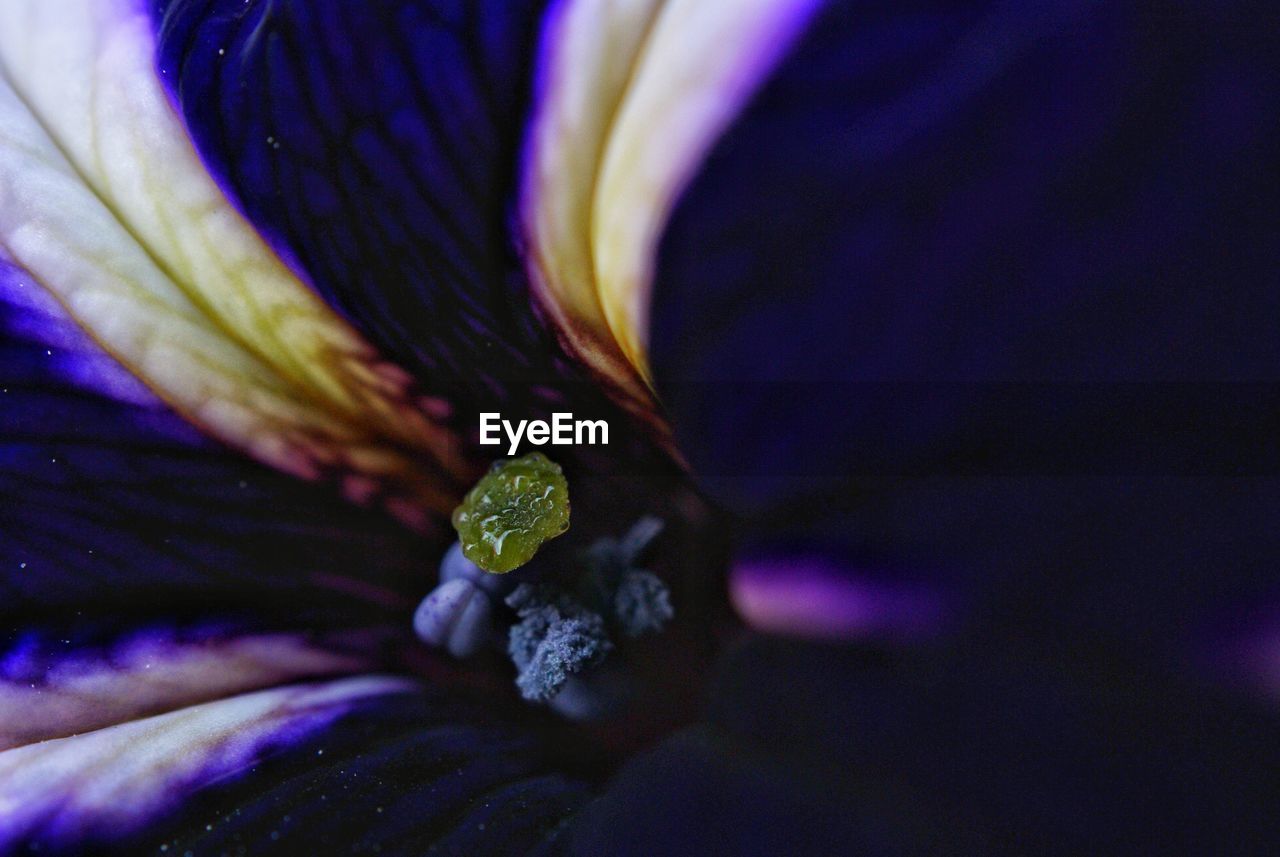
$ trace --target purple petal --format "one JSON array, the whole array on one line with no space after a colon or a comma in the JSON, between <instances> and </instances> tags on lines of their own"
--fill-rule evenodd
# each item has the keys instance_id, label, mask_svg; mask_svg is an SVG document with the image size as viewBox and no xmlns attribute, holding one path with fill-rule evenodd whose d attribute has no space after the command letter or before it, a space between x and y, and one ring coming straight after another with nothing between
<instances>
[{"instance_id":1,"label":"purple petal","mask_svg":"<svg viewBox=\"0 0 1280 857\"><path fill-rule=\"evenodd\" d=\"M453 419L470 435L479 410L493 410L494 400L523 411L529 398L547 404L571 393L590 401L592 391L556 359L554 342L535 319L506 225L541 2L427 3L396 0L365 11L331 0L303 3L168 0L155 4L162 72L201 154L251 220L306 273L319 293L447 403ZM555 391L538 385L569 383Z\"/></svg>"},{"instance_id":2,"label":"purple petal","mask_svg":"<svg viewBox=\"0 0 1280 857\"><path fill-rule=\"evenodd\" d=\"M741 539L770 554L831 557L853 586L928 587L949 599L948 608L1012 639L1104 635L1129 657L1186 668L1191 633L1207 616L1276 596L1277 453L1280 295L1273 262L1280 250L1274 177L1280 83L1272 46L1250 15L1197 5L1170 17L1153 8L1091 3L858 5L830 3L714 150L676 208L659 253L651 358L681 447L708 490L739 516Z\"/></svg>"},{"instance_id":3,"label":"purple petal","mask_svg":"<svg viewBox=\"0 0 1280 857\"><path fill-rule=\"evenodd\" d=\"M0 266L0 545L0 581L5 615L24 617L49 610L140 616L178 611L269 611L283 606L294 621L322 624L340 615L345 623L408 608L426 583L431 545L381 514L352 506L334 491L279 474L201 436L100 349L35 282L11 266Z\"/></svg>"},{"instance_id":4,"label":"purple petal","mask_svg":"<svg viewBox=\"0 0 1280 857\"><path fill-rule=\"evenodd\" d=\"M251 776L231 777L191 796L182 809L126 843L136 853L153 853L167 845L168 853L220 853L244 847L251 853L328 853L333 852L483 854L547 853L560 836L568 819L589 796L582 785L549 766L527 718L504 720L423 687L412 693L384 694L355 705L337 721L303 741L282 743L256 764Z\"/></svg>"}]
</instances>

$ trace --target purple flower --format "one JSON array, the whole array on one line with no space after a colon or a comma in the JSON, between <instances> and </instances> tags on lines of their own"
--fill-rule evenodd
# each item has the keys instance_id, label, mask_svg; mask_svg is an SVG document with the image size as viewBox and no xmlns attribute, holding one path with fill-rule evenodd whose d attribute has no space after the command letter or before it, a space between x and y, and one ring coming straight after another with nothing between
<instances>
[{"instance_id":1,"label":"purple flower","mask_svg":"<svg viewBox=\"0 0 1280 857\"><path fill-rule=\"evenodd\" d=\"M1205 658L1209 640L1269 640L1246 625L1276 602L1278 374L1275 15L1258 9L1087 3L857 4L815 0L368 0L0 0L0 852L131 853L1078 853L1247 850L1269 825L1275 788L1275 703L1250 691L1262 643ZM608 444L553 447L572 494L572 528L504 580L485 575L452 545L449 513L496 455L479 441L480 413L524 421L565 413L609 424Z\"/></svg>"}]
</instances>

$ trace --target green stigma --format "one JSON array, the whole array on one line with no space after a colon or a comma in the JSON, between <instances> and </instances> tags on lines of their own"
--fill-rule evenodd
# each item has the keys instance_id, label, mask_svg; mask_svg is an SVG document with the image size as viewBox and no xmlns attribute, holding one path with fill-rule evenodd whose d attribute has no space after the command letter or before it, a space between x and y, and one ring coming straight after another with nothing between
<instances>
[{"instance_id":1,"label":"green stigma","mask_svg":"<svg viewBox=\"0 0 1280 857\"><path fill-rule=\"evenodd\" d=\"M453 513L451 521L458 534L464 556L486 571L494 573L507 573L525 564L533 557L544 542L565 532L569 526L570 509L567 484L560 466L541 453L535 452L519 458L496 462L490 471L477 482Z\"/></svg>"}]
</instances>

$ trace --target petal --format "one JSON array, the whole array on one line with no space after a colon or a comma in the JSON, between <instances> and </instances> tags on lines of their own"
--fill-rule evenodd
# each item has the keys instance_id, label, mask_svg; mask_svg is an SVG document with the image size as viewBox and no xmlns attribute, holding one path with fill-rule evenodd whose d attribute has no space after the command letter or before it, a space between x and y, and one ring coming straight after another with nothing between
<instances>
[{"instance_id":1,"label":"petal","mask_svg":"<svg viewBox=\"0 0 1280 857\"><path fill-rule=\"evenodd\" d=\"M354 650L342 651L337 637L328 646L318 637L284 633L252 633L214 625L133 629L123 634L88 634L95 623L86 619L58 636L31 631L18 638L0 661L0 751L89 732L144 717L298 679L355 672L370 665L369 659Z\"/></svg>"},{"instance_id":2,"label":"petal","mask_svg":"<svg viewBox=\"0 0 1280 857\"><path fill-rule=\"evenodd\" d=\"M403 680L369 677L265 690L194 706L82 734L52 739L0 753L0 841L7 847L46 841L55 848L124 836L168 810L190 792L250 767L271 744L299 739L331 722L369 695L406 691L411 685Z\"/></svg>"},{"instance_id":3,"label":"petal","mask_svg":"<svg viewBox=\"0 0 1280 857\"><path fill-rule=\"evenodd\" d=\"M1168 19L1156 11L1069 4L828 6L718 145L680 202L663 237L654 294L651 357L681 447L709 490L743 517L740 536L763 554L804 559L872 589L927 586L964 616L1012 639L1099 632L1129 656L1185 666L1192 628L1214 615L1277 594L1265 560L1277 547L1266 520L1276 515L1275 379L1280 376L1280 291L1274 288L1276 198L1258 189L1275 176L1276 127L1265 120L1280 102L1280 76L1268 58L1275 41L1240 16L1199 9ZM795 560L774 566L782 577L813 566Z\"/></svg>"},{"instance_id":4,"label":"petal","mask_svg":"<svg viewBox=\"0 0 1280 857\"><path fill-rule=\"evenodd\" d=\"M148 618L179 613L280 612L302 623L358 622L385 618L389 609L408 614L424 582L432 545L379 512L350 505L334 489L306 483L255 463L199 434L100 348L32 278L0 262L0 546L1 615L26 622L43 615L68 620L74 615Z\"/></svg>"},{"instance_id":5,"label":"petal","mask_svg":"<svg viewBox=\"0 0 1280 857\"><path fill-rule=\"evenodd\" d=\"M441 695L405 694L400 680L355 679L316 685L317 678L363 672L381 665L402 666L413 595L425 589L430 544L374 511L355 508L334 493L255 464L202 437L103 352L26 276L7 267L0 279L0 492L0 537L3 559L5 649L0 672L0 850L85 853L156 851L162 844L252 835L268 846L278 836L317 849L387 824L387 840L461 841L540 843L582 799L582 789L545 769L528 732L491 729L492 709L465 708ZM358 772L361 799L335 815L309 786L336 797ZM495 683L473 677L449 686L455 700L475 687L492 696ZM409 652L416 668L445 682L456 675ZM383 817L375 807L394 807L409 794L422 803ZM388 619L401 631L387 639Z\"/></svg>"},{"instance_id":6,"label":"petal","mask_svg":"<svg viewBox=\"0 0 1280 857\"><path fill-rule=\"evenodd\" d=\"M133 852L220 853L243 847L250 852L325 853L350 850L389 853L537 854L551 852L566 820L588 797L583 785L549 766L527 723L501 719L420 686L412 693L384 694L356 706L323 731L312 731L308 739L283 743L255 765L251 776L227 778L190 797L184 809L132 840Z\"/></svg>"},{"instance_id":7,"label":"petal","mask_svg":"<svg viewBox=\"0 0 1280 857\"><path fill-rule=\"evenodd\" d=\"M451 435L427 418L406 374L387 363L293 276L230 207L195 155L153 69L154 41L141 1L75 2L54 6L33 2L8 3L0 14L0 128L0 248L63 304L73 318L169 403L205 430L267 463L304 478L337 480L356 498L378 497L413 523L422 523L424 509L446 510L461 469Z\"/></svg>"},{"instance_id":8,"label":"petal","mask_svg":"<svg viewBox=\"0 0 1280 857\"><path fill-rule=\"evenodd\" d=\"M478 441L478 413L499 411L511 418L545 418L556 410L608 421L612 432L606 456L586 447L560 452L577 485L610 469L632 468L638 478L659 481L674 476L667 435L647 399L629 419L562 348L535 308L509 220L517 183L516 167L528 109L531 71L542 14L542 0L458 4L436 0L382 0L367 11L336 0L295 2L166 0L155 4L160 71L202 157L252 223L308 277L323 298L412 374L440 405L441 419L473 445ZM495 450L475 445L475 456L492 460ZM601 497L622 495L613 485Z\"/></svg>"},{"instance_id":9,"label":"petal","mask_svg":"<svg viewBox=\"0 0 1280 857\"><path fill-rule=\"evenodd\" d=\"M528 60L540 2L426 3L393 0L356 13L349 4L324 0L308 3L167 0L156 4L162 72L202 155L255 224L308 272L320 294L439 394L466 412L468 430L474 431L474 403L565 375L551 365L547 342L528 310L506 230L505 209L525 99Z\"/></svg>"},{"instance_id":10,"label":"petal","mask_svg":"<svg viewBox=\"0 0 1280 857\"><path fill-rule=\"evenodd\" d=\"M652 257L671 206L708 149L801 30L816 4L810 0L758 0L730 5L687 2L610 3L576 0L560 4L544 32L540 61L538 103L530 131L521 190L521 227L530 253L529 273L536 293L574 352L602 377L613 379L627 395L643 401L649 373L645 353Z\"/></svg>"},{"instance_id":11,"label":"petal","mask_svg":"<svg viewBox=\"0 0 1280 857\"><path fill-rule=\"evenodd\" d=\"M728 654L702 724L681 731L631 759L596 799L575 818L566 837L570 853L889 854L1054 854L1217 851L1226 843L1244 853L1272 836L1277 776L1276 711L1143 670L1084 645L1074 650L1071 670L1046 670L1046 651L995 642L960 651L944 647L894 656L858 647L821 646L750 637Z\"/></svg>"},{"instance_id":12,"label":"petal","mask_svg":"<svg viewBox=\"0 0 1280 857\"><path fill-rule=\"evenodd\" d=\"M25 731L4 733L6 746L0 748L0 849L71 853L136 853L165 845L221 851L226 842L284 842L312 851L374 839L400 851L420 841L450 850L519 842L526 848L540 845L584 798L583 788L545 766L538 724L523 713L519 722L468 701L457 687L446 694L415 680L365 674L321 681L318 677L367 670L371 663L334 639L207 628L149 630L101 642L29 638L8 652L0 664L0 715L37 703L44 717L4 721Z\"/></svg>"},{"instance_id":13,"label":"petal","mask_svg":"<svg viewBox=\"0 0 1280 857\"><path fill-rule=\"evenodd\" d=\"M1240 20L1192 14L1167 27L1084 3L1005 8L985 3L966 11L828 8L714 151L679 206L663 239L654 305L654 370L672 410L700 407L707 417L687 446L708 477L778 473L908 473L973 411L982 382L1270 381L1280 368L1280 344L1268 333L1280 296L1253 273L1275 248L1275 234L1252 226L1274 206L1250 177L1268 173L1266 154L1275 134L1262 119L1280 84ZM1177 59L1202 25L1230 45L1180 64ZM1012 418L1014 405L1037 404L1031 395L994 400ZM1230 279L1230 294L1209 294L1203 282ZM776 410L786 423L741 418ZM786 496L795 486L768 485Z\"/></svg>"}]
</instances>

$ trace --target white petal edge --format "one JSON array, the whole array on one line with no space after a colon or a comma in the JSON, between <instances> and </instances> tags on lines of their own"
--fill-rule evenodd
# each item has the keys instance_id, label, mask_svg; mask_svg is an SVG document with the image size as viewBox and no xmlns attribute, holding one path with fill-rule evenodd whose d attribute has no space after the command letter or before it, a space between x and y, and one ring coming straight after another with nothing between
<instances>
[{"instance_id":1,"label":"white petal edge","mask_svg":"<svg viewBox=\"0 0 1280 857\"><path fill-rule=\"evenodd\" d=\"M378 676L364 676L333 681L276 688L210 702L82 734L38 743L0 753L0 850L33 837L56 848L97 836L119 838L155 819L199 789L247 770L272 746L309 737L350 711L354 705L379 695L410 692L417 686L409 680Z\"/></svg>"},{"instance_id":2,"label":"white petal edge","mask_svg":"<svg viewBox=\"0 0 1280 857\"><path fill-rule=\"evenodd\" d=\"M56 657L28 652L20 646L0 663L0 750L91 731L140 717L300 679L355 673L369 666L367 658L321 647L296 635L279 633L231 636L187 634L178 639L172 632L138 631L99 650L56 652ZM34 658L42 673L36 677L27 661Z\"/></svg>"}]
</instances>

